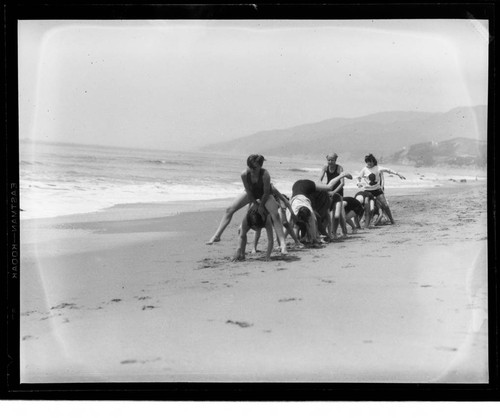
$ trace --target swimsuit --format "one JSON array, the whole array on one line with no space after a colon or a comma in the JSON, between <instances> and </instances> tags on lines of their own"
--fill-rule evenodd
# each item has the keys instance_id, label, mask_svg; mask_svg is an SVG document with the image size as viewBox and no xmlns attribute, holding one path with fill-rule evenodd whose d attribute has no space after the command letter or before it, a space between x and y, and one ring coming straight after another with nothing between
<instances>
[{"instance_id":1,"label":"swimsuit","mask_svg":"<svg viewBox=\"0 0 500 418\"><path fill-rule=\"evenodd\" d=\"M247 181L251 191L255 199L261 199L264 194L264 186L263 177L264 171L265 170L261 169L259 175L257 183L252 183L251 178L251 173L247 172Z\"/></svg>"},{"instance_id":2,"label":"swimsuit","mask_svg":"<svg viewBox=\"0 0 500 418\"><path fill-rule=\"evenodd\" d=\"M342 201L342 195L338 194L340 193L336 193L331 195L332 200L332 204L334 204Z\"/></svg>"},{"instance_id":3,"label":"swimsuit","mask_svg":"<svg viewBox=\"0 0 500 418\"><path fill-rule=\"evenodd\" d=\"M308 217L306 229L306 236L305 238L307 242L313 242L317 241L317 235L316 218L313 211L312 207L311 202L305 195L301 194L297 194L291 198L290 203L293 212L296 216L302 207L306 207L310 212L310 216ZM287 220L291 223L291 214L288 208L287 211Z\"/></svg>"},{"instance_id":4,"label":"swimsuit","mask_svg":"<svg viewBox=\"0 0 500 418\"><path fill-rule=\"evenodd\" d=\"M364 167L361 171L359 175L365 182L363 189L372 193L376 197L384 193L384 178L382 172L384 171L391 172L389 169L378 166L371 167L373 168ZM368 178L372 173L375 177L374 181L370 181Z\"/></svg>"},{"instance_id":5,"label":"swimsuit","mask_svg":"<svg viewBox=\"0 0 500 418\"><path fill-rule=\"evenodd\" d=\"M373 196L372 191L361 191L357 193L356 192L355 198L360 195L364 197L362 198L368 198L370 200L374 200L374 194Z\"/></svg>"},{"instance_id":6,"label":"swimsuit","mask_svg":"<svg viewBox=\"0 0 500 418\"><path fill-rule=\"evenodd\" d=\"M350 197L344 197L344 202L346 202L345 209L346 214L350 212L351 211L355 212L358 216L362 216L364 212L364 209L362 205L356 198Z\"/></svg>"},{"instance_id":7,"label":"swimsuit","mask_svg":"<svg viewBox=\"0 0 500 418\"><path fill-rule=\"evenodd\" d=\"M341 174L340 170L341 166L337 165L333 173L329 171L328 165L325 171L325 172L327 176L327 183L328 183L334 178L340 175ZM338 180L338 181L334 183L333 190L340 184L340 180ZM343 196L343 188L342 186L339 191L336 192L342 196Z\"/></svg>"},{"instance_id":8,"label":"swimsuit","mask_svg":"<svg viewBox=\"0 0 500 418\"><path fill-rule=\"evenodd\" d=\"M315 191L316 193L316 186L314 181L310 180L298 180L293 184L292 189L292 198L297 195L311 196Z\"/></svg>"},{"instance_id":9,"label":"swimsuit","mask_svg":"<svg viewBox=\"0 0 500 418\"><path fill-rule=\"evenodd\" d=\"M341 203L343 199L343 197L342 195L338 193L334 193L334 194L329 193L331 200L330 210L333 210L335 207L337 203Z\"/></svg>"}]
</instances>

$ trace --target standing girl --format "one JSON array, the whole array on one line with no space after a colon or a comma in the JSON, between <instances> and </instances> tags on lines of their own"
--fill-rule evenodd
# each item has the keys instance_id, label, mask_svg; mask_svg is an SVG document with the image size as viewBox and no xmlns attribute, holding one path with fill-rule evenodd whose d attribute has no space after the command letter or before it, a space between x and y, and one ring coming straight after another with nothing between
<instances>
[{"instance_id":1,"label":"standing girl","mask_svg":"<svg viewBox=\"0 0 500 418\"><path fill-rule=\"evenodd\" d=\"M363 187L364 191L368 191L380 204L382 209L390 220L391 224L394 224L394 220L383 191L381 183L381 173L385 172L396 175L401 179L405 180L405 177L390 169L379 166L375 157L371 153L365 157L366 166L361 170L358 179L358 187ZM370 225L368 219L368 223L366 226Z\"/></svg>"},{"instance_id":2,"label":"standing girl","mask_svg":"<svg viewBox=\"0 0 500 418\"><path fill-rule=\"evenodd\" d=\"M322 182L326 174L328 184L333 178L338 177L343 171L343 167L337 164L338 154L334 153L326 156L327 161L327 165L324 166L320 177L320 182ZM345 179L341 178L334 183L333 188L331 192L332 195L337 193L343 196L344 180Z\"/></svg>"}]
</instances>

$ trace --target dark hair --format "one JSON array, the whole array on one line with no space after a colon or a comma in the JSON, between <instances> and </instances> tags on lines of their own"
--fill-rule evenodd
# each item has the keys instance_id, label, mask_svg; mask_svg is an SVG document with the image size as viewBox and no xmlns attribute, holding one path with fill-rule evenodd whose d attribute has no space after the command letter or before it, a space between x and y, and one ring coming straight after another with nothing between
<instances>
[{"instance_id":1,"label":"dark hair","mask_svg":"<svg viewBox=\"0 0 500 418\"><path fill-rule=\"evenodd\" d=\"M298 210L297 215L297 221L296 223L299 229L299 238L305 237L307 232L307 224L309 219L311 215L311 212L307 207L303 206Z\"/></svg>"},{"instance_id":2,"label":"dark hair","mask_svg":"<svg viewBox=\"0 0 500 418\"><path fill-rule=\"evenodd\" d=\"M360 204L358 200L359 206L357 205L355 206L354 211L359 218L361 218L363 216L364 212L364 208L361 203Z\"/></svg>"},{"instance_id":3,"label":"dark hair","mask_svg":"<svg viewBox=\"0 0 500 418\"><path fill-rule=\"evenodd\" d=\"M267 217L268 216L264 217L258 212L258 206L256 205L252 205L249 209L247 213L246 219L247 221L248 227L255 230L263 228L265 226Z\"/></svg>"},{"instance_id":4,"label":"dark hair","mask_svg":"<svg viewBox=\"0 0 500 418\"><path fill-rule=\"evenodd\" d=\"M378 163L376 159L373 155L374 154L369 154L365 156L365 163L372 162L375 167L376 165L377 167Z\"/></svg>"},{"instance_id":5,"label":"dark hair","mask_svg":"<svg viewBox=\"0 0 500 418\"><path fill-rule=\"evenodd\" d=\"M262 155L256 154L251 154L247 159L247 165L248 167L252 167L253 165L257 164L262 167L263 163L265 160L265 159Z\"/></svg>"},{"instance_id":6,"label":"dark hair","mask_svg":"<svg viewBox=\"0 0 500 418\"><path fill-rule=\"evenodd\" d=\"M300 207L297 214L297 218L299 222L307 223L311 214L311 212L307 207L303 206L301 207Z\"/></svg>"}]
</instances>

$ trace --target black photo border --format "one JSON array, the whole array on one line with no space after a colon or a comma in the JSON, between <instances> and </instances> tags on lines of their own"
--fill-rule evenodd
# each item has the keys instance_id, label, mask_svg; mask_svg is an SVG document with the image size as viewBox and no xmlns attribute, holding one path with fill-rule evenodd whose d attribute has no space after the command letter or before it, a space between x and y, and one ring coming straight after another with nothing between
<instances>
[{"instance_id":1,"label":"black photo border","mask_svg":"<svg viewBox=\"0 0 500 418\"><path fill-rule=\"evenodd\" d=\"M207 4L193 3L175 4L87 2L76 1L64 5L53 2L4 1L2 5L2 76L4 100L2 104L5 159L2 172L5 195L3 234L7 239L2 252L4 278L0 292L2 315L0 334L8 338L1 338L0 377L0 399L23 400L164 400L187 401L496 401L500 399L499 372L498 285L496 199L497 194L496 167L497 147L495 141L496 92L495 65L496 1L411 2L377 1L304 3L292 2L282 3L264 2L244 4ZM488 138L488 210L489 384L453 384L279 383L138 383L20 384L19 363L20 320L19 299L20 260L19 251L19 148L17 66L17 21L34 19L78 20L95 19L110 20L145 19L424 19L489 19L490 42L489 49Z\"/></svg>"}]
</instances>

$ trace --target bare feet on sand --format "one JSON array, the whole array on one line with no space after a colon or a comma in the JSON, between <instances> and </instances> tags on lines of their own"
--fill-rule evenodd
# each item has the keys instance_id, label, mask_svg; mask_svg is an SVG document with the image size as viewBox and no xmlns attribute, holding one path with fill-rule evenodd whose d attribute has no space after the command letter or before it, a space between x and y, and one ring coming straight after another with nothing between
<instances>
[{"instance_id":1,"label":"bare feet on sand","mask_svg":"<svg viewBox=\"0 0 500 418\"><path fill-rule=\"evenodd\" d=\"M231 260L233 262L243 261L245 260L245 256L244 252L241 251L241 249L238 249L235 254Z\"/></svg>"}]
</instances>

